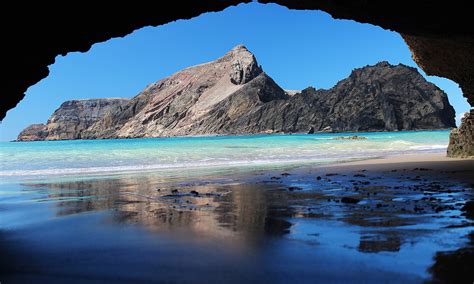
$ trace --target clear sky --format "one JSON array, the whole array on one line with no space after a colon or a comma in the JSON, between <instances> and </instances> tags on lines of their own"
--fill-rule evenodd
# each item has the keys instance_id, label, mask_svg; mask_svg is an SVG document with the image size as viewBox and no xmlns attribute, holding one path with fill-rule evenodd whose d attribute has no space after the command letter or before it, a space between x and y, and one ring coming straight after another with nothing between
<instances>
[{"instance_id":1,"label":"clear sky","mask_svg":"<svg viewBox=\"0 0 474 284\"><path fill-rule=\"evenodd\" d=\"M163 26L143 28L123 38L118 38L94 45L88 53L73 53L56 58L56 63L50 67L50 75L37 84L29 88L25 97L14 110L10 110L0 126L0 141L13 140L23 128L32 123L45 123L54 110L65 100L114 97L134 97L147 85L189 66L213 60L223 55L237 44L244 44L255 56L264 69L282 88L296 90L312 86L319 88L329 88L349 75L352 69L386 60L393 64L401 63L416 67L408 48L399 34L370 25L343 20L334 20L328 14L318 11L293 11L273 4L267 5L252 3L229 8L222 12L205 14L193 19L174 22ZM445 91L456 111L457 122L460 114L468 110L469 106L457 85L449 80L436 77L428 77L420 70L425 77Z\"/></svg>"}]
</instances>

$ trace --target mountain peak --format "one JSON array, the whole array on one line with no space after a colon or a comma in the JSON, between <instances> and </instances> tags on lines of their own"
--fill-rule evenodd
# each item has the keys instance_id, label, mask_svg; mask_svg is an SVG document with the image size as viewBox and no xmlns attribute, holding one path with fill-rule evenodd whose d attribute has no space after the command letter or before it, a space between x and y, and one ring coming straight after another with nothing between
<instances>
[{"instance_id":1,"label":"mountain peak","mask_svg":"<svg viewBox=\"0 0 474 284\"><path fill-rule=\"evenodd\" d=\"M233 48L228 52L220 60L226 61L230 61L231 65L230 77L233 84L240 85L244 84L256 77L263 72L261 66L259 66L257 61L254 55L243 45L239 44Z\"/></svg>"},{"instance_id":2,"label":"mountain peak","mask_svg":"<svg viewBox=\"0 0 474 284\"><path fill-rule=\"evenodd\" d=\"M416 76L420 77L421 75L416 68L405 65L400 63L396 65L391 64L387 61L381 61L373 65L367 65L363 67L353 69L349 77L354 79L358 77L361 81L371 77L388 77L392 76L396 74L404 74L409 75Z\"/></svg>"},{"instance_id":3,"label":"mountain peak","mask_svg":"<svg viewBox=\"0 0 474 284\"><path fill-rule=\"evenodd\" d=\"M232 48L232 50L244 50L248 51L247 47L245 45L241 44L239 44Z\"/></svg>"},{"instance_id":4,"label":"mountain peak","mask_svg":"<svg viewBox=\"0 0 474 284\"><path fill-rule=\"evenodd\" d=\"M242 44L239 44L234 47L227 52L222 58L222 59L227 60L238 59L242 59L255 60L255 57L253 53L249 51L247 47Z\"/></svg>"},{"instance_id":5,"label":"mountain peak","mask_svg":"<svg viewBox=\"0 0 474 284\"><path fill-rule=\"evenodd\" d=\"M381 61L379 62L373 66L380 67L393 67L395 66L391 64L387 61Z\"/></svg>"}]
</instances>

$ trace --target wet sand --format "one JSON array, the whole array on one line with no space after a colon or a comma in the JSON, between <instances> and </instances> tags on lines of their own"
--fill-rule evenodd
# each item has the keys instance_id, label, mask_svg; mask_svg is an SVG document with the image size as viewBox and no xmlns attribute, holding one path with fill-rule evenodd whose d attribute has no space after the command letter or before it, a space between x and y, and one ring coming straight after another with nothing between
<instances>
[{"instance_id":1,"label":"wet sand","mask_svg":"<svg viewBox=\"0 0 474 284\"><path fill-rule=\"evenodd\" d=\"M326 169L339 169L347 171L355 171L364 169L376 172L393 171L393 172L401 170L412 171L416 169L426 169L431 170L443 174L447 174L457 178L461 178L466 181L474 182L474 159L449 158L443 153L439 153L435 154L428 154L406 155L385 157L383 158L352 162L331 166L325 166Z\"/></svg>"},{"instance_id":2,"label":"wet sand","mask_svg":"<svg viewBox=\"0 0 474 284\"><path fill-rule=\"evenodd\" d=\"M205 283L319 283L370 283L391 282L395 283L452 282L472 281L473 239L474 224L471 201L474 197L474 160L449 159L439 155L418 155L355 162L317 167L240 173L224 176L209 176L187 180L164 179L155 174L122 176L69 181L2 185L0 200L0 281L6 283L42 282L47 283L138 283L142 282Z\"/></svg>"}]
</instances>

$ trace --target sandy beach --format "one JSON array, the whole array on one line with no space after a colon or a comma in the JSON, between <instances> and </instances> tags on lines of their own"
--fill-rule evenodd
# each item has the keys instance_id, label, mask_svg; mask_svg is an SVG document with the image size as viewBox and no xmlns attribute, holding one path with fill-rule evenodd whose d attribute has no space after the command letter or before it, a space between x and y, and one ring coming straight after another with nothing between
<instances>
[{"instance_id":1,"label":"sandy beach","mask_svg":"<svg viewBox=\"0 0 474 284\"><path fill-rule=\"evenodd\" d=\"M417 283L469 279L473 254L472 213L474 160L449 159L440 153L391 157L338 164L236 173L229 175L193 177L185 180L160 178L152 173L99 178L37 183L30 182L2 187L0 250L3 256L0 268L0 281L7 283L41 282L56 283L85 283L160 282L174 278L176 282L229 283L256 282L285 283L297 278L304 282L312 282L316 279L333 282L371 283L390 282Z\"/></svg>"},{"instance_id":2,"label":"sandy beach","mask_svg":"<svg viewBox=\"0 0 474 284\"><path fill-rule=\"evenodd\" d=\"M474 159L451 158L447 157L445 153L436 153L434 154L422 154L393 156L346 163L334 165L327 165L318 167L328 170L349 171L359 171L365 169L374 172L378 172L413 171L422 168L425 175L433 171L437 174L442 174L450 176L454 178L460 178L466 181L474 182Z\"/></svg>"}]
</instances>

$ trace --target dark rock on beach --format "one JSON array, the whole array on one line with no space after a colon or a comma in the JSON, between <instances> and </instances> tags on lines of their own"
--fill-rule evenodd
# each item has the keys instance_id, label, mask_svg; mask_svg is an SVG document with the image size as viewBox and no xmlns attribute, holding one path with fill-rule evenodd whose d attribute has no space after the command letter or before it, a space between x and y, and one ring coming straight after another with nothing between
<instances>
[{"instance_id":1,"label":"dark rock on beach","mask_svg":"<svg viewBox=\"0 0 474 284\"><path fill-rule=\"evenodd\" d=\"M343 197L342 199L341 197L341 202L343 203L356 204L360 202L360 199L355 198L351 197Z\"/></svg>"},{"instance_id":2,"label":"dark rock on beach","mask_svg":"<svg viewBox=\"0 0 474 284\"><path fill-rule=\"evenodd\" d=\"M473 200L466 202L466 204L462 207L461 211L463 211L466 215L466 217L473 219L474 219L474 200Z\"/></svg>"},{"instance_id":3,"label":"dark rock on beach","mask_svg":"<svg viewBox=\"0 0 474 284\"><path fill-rule=\"evenodd\" d=\"M292 186L288 187L289 192L290 191L301 190L303 189L300 187L295 186Z\"/></svg>"},{"instance_id":4,"label":"dark rock on beach","mask_svg":"<svg viewBox=\"0 0 474 284\"><path fill-rule=\"evenodd\" d=\"M366 177L366 175L364 174L356 174L352 176L356 177Z\"/></svg>"}]
</instances>

